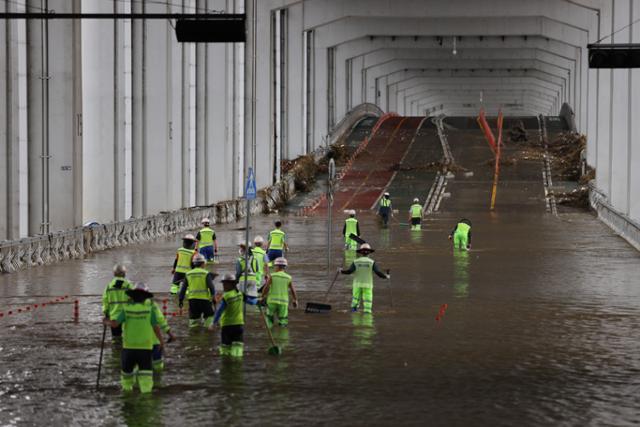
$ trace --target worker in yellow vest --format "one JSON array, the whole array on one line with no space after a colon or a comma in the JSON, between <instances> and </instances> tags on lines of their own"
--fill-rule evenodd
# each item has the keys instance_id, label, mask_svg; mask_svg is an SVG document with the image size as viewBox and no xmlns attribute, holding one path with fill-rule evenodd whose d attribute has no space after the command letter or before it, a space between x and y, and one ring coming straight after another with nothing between
<instances>
[{"instance_id":1,"label":"worker in yellow vest","mask_svg":"<svg viewBox=\"0 0 640 427\"><path fill-rule=\"evenodd\" d=\"M216 234L214 230L210 228L210 222L209 218L203 218L201 222L203 226L199 231L196 236L196 240L198 241L198 249L200 254L203 255L207 262L213 262L216 258L218 252L218 248Z\"/></svg>"},{"instance_id":2,"label":"worker in yellow vest","mask_svg":"<svg viewBox=\"0 0 640 427\"><path fill-rule=\"evenodd\" d=\"M281 228L283 223L279 220L275 222L275 229L269 233L267 249L267 253L270 260L275 260L275 259L283 256L283 251L287 251L289 250L288 246L286 242L286 234Z\"/></svg>"},{"instance_id":3,"label":"worker in yellow vest","mask_svg":"<svg viewBox=\"0 0 640 427\"><path fill-rule=\"evenodd\" d=\"M133 288L133 285L125 277L127 271L125 265L118 264L113 267L113 278L104 290L102 298L102 310L105 320L114 319L118 316L119 312L125 304L127 304L130 300L126 293L126 291ZM122 328L119 326L115 328L111 328L112 338L118 338L122 336Z\"/></svg>"},{"instance_id":4,"label":"worker in yellow vest","mask_svg":"<svg viewBox=\"0 0 640 427\"><path fill-rule=\"evenodd\" d=\"M423 213L423 209L420 203L418 198L414 198L413 203L409 210L409 218L411 226L411 230L421 230L421 221Z\"/></svg>"},{"instance_id":5,"label":"worker in yellow vest","mask_svg":"<svg viewBox=\"0 0 640 427\"><path fill-rule=\"evenodd\" d=\"M152 353L153 355L154 334L159 342L159 349L164 348L164 341L155 312L146 301L154 296L144 283L137 283L134 288L126 291L132 302L123 306L116 319L104 320L104 323L114 328L123 325L123 348L121 356L121 384L123 391L132 391L135 383L139 385L141 393L151 393L153 386Z\"/></svg>"},{"instance_id":6,"label":"worker in yellow vest","mask_svg":"<svg viewBox=\"0 0 640 427\"><path fill-rule=\"evenodd\" d=\"M449 235L449 239L453 240L454 248L455 249L469 250L471 247L471 229L472 225L470 220L463 218L456 225Z\"/></svg>"},{"instance_id":7,"label":"worker in yellow vest","mask_svg":"<svg viewBox=\"0 0 640 427\"><path fill-rule=\"evenodd\" d=\"M356 252L361 256L354 260L349 269L337 269L343 274L351 274L355 273L352 284L353 288L352 301L351 307L353 312L357 311L361 302L364 309L364 313L371 313L373 304L373 273L384 279L389 279L390 275L384 273L379 270L375 261L368 256L374 251L369 244L363 243Z\"/></svg>"},{"instance_id":8,"label":"worker in yellow vest","mask_svg":"<svg viewBox=\"0 0 640 427\"><path fill-rule=\"evenodd\" d=\"M381 216L384 227L387 227L389 219L392 215L392 205L389 192L385 192L380 200L379 205L378 214Z\"/></svg>"},{"instance_id":9,"label":"worker in yellow vest","mask_svg":"<svg viewBox=\"0 0 640 427\"><path fill-rule=\"evenodd\" d=\"M172 285L169 292L173 295L176 295L180 289L180 282L184 279L185 275L192 267L191 261L196 254L196 248L195 250L196 240L192 234L188 234L183 237L183 246L177 250L176 258L175 258L171 272L173 275Z\"/></svg>"},{"instance_id":10,"label":"worker in yellow vest","mask_svg":"<svg viewBox=\"0 0 640 427\"><path fill-rule=\"evenodd\" d=\"M253 256L255 260L257 265L256 276L256 283L259 291L264 285L266 279L269 275L269 263L270 261L266 251L263 248L264 240L262 236L256 236L254 239L254 246L251 250Z\"/></svg>"},{"instance_id":11,"label":"worker in yellow vest","mask_svg":"<svg viewBox=\"0 0 640 427\"><path fill-rule=\"evenodd\" d=\"M298 303L296 291L290 275L285 272L289 262L284 258L281 257L274 260L275 270L269 278L262 292L262 300L266 298L267 308L267 316L269 327L273 325L276 314L280 327L288 327L288 318L289 290L293 299L293 307L297 309Z\"/></svg>"},{"instance_id":12,"label":"worker in yellow vest","mask_svg":"<svg viewBox=\"0 0 640 427\"><path fill-rule=\"evenodd\" d=\"M243 356L243 331L244 321L243 302L254 305L256 304L257 300L252 300L243 295L237 288L238 281L235 275L231 274L225 274L221 281L223 285L223 294L216 295L216 299L219 303L215 316L213 324L210 329L219 324L221 327L221 344L219 347L219 354L222 356L229 356L239 358Z\"/></svg>"},{"instance_id":13,"label":"worker in yellow vest","mask_svg":"<svg viewBox=\"0 0 640 427\"><path fill-rule=\"evenodd\" d=\"M198 327L202 321L207 328L212 324L215 311L212 305L215 289L213 282L216 274L205 269L206 260L201 254L197 254L193 260L193 268L185 274L179 295L179 307L182 308L185 296L187 296L189 303L189 328Z\"/></svg>"},{"instance_id":14,"label":"worker in yellow vest","mask_svg":"<svg viewBox=\"0 0 640 427\"><path fill-rule=\"evenodd\" d=\"M357 211L353 210L348 211L349 217L345 221L343 228L343 234L345 241L345 250L356 250L358 245L357 241L350 238L351 234L360 237L360 232L358 220L356 218L356 212Z\"/></svg>"}]
</instances>

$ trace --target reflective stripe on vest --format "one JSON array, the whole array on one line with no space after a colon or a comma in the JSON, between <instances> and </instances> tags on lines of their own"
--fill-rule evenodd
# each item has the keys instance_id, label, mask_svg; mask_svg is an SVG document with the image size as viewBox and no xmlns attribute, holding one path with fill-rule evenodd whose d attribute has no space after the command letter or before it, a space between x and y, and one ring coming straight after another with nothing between
<instances>
[{"instance_id":1,"label":"reflective stripe on vest","mask_svg":"<svg viewBox=\"0 0 640 427\"><path fill-rule=\"evenodd\" d=\"M123 348L128 349L132 349L151 350L153 346L153 337L155 334L152 324L152 307L144 303L132 303L124 306L123 308L125 319L123 323Z\"/></svg>"},{"instance_id":2,"label":"reflective stripe on vest","mask_svg":"<svg viewBox=\"0 0 640 427\"><path fill-rule=\"evenodd\" d=\"M349 218L345 220L345 238L348 239L351 234L358 236L357 227L358 223L357 219L353 218Z\"/></svg>"},{"instance_id":3,"label":"reflective stripe on vest","mask_svg":"<svg viewBox=\"0 0 640 427\"><path fill-rule=\"evenodd\" d=\"M150 306L156 318L158 325L163 332L167 333L170 329L170 328L166 319L157 303L155 303L152 299L148 299L144 301L146 305ZM154 332L153 337L153 346L160 344L160 341Z\"/></svg>"},{"instance_id":4,"label":"reflective stripe on vest","mask_svg":"<svg viewBox=\"0 0 640 427\"><path fill-rule=\"evenodd\" d=\"M410 209L411 211L411 217L414 218L421 218L422 216L422 206L419 204L413 204Z\"/></svg>"},{"instance_id":5,"label":"reflective stripe on vest","mask_svg":"<svg viewBox=\"0 0 640 427\"><path fill-rule=\"evenodd\" d=\"M208 270L200 268L195 268L186 273L188 296L189 300L193 299L210 300L211 296L210 290L207 286L206 281L207 274L209 273Z\"/></svg>"},{"instance_id":6,"label":"reflective stripe on vest","mask_svg":"<svg viewBox=\"0 0 640 427\"><path fill-rule=\"evenodd\" d=\"M380 206L383 207L390 207L391 205L391 200L383 197L380 201Z\"/></svg>"},{"instance_id":7,"label":"reflective stripe on vest","mask_svg":"<svg viewBox=\"0 0 640 427\"><path fill-rule=\"evenodd\" d=\"M261 278L264 273L264 261L266 254L266 252L260 247L253 247L252 252L253 256L256 262L256 277Z\"/></svg>"},{"instance_id":8,"label":"reflective stripe on vest","mask_svg":"<svg viewBox=\"0 0 640 427\"><path fill-rule=\"evenodd\" d=\"M283 271L277 271L271 274L271 284L269 289L269 293L267 299L267 303L272 304L270 303L277 304L288 305L289 301L289 287L292 280L291 276Z\"/></svg>"},{"instance_id":9,"label":"reflective stripe on vest","mask_svg":"<svg viewBox=\"0 0 640 427\"><path fill-rule=\"evenodd\" d=\"M285 234L281 229L275 229L270 232L269 237L269 249L273 249L280 250L284 248Z\"/></svg>"},{"instance_id":10,"label":"reflective stripe on vest","mask_svg":"<svg viewBox=\"0 0 640 427\"><path fill-rule=\"evenodd\" d=\"M214 230L208 227L205 227L199 231L200 235L199 246L201 248L212 246L213 246L213 237L215 234Z\"/></svg>"},{"instance_id":11,"label":"reflective stripe on vest","mask_svg":"<svg viewBox=\"0 0 640 427\"><path fill-rule=\"evenodd\" d=\"M226 305L219 321L221 326L244 325L243 310L243 295L237 290L231 290L223 294L223 299Z\"/></svg>"},{"instance_id":12,"label":"reflective stripe on vest","mask_svg":"<svg viewBox=\"0 0 640 427\"><path fill-rule=\"evenodd\" d=\"M354 274L353 285L354 287L365 288L373 288L373 268L374 262L371 258L365 257L359 257L354 262L356 269Z\"/></svg>"},{"instance_id":13,"label":"reflective stripe on vest","mask_svg":"<svg viewBox=\"0 0 640 427\"><path fill-rule=\"evenodd\" d=\"M175 271L179 273L187 273L191 268L191 264L192 258L196 250L193 249L179 248L177 252L178 254L178 259L176 265Z\"/></svg>"}]
</instances>

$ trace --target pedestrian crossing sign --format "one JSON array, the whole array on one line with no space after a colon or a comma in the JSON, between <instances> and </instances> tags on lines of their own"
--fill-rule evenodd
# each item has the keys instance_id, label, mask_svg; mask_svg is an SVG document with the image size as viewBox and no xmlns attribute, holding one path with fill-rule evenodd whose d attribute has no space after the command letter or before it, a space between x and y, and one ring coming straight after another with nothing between
<instances>
[{"instance_id":1,"label":"pedestrian crossing sign","mask_svg":"<svg viewBox=\"0 0 640 427\"><path fill-rule=\"evenodd\" d=\"M248 170L246 186L245 187L245 198L249 200L252 200L256 198L257 191L254 173L252 168L249 168Z\"/></svg>"}]
</instances>

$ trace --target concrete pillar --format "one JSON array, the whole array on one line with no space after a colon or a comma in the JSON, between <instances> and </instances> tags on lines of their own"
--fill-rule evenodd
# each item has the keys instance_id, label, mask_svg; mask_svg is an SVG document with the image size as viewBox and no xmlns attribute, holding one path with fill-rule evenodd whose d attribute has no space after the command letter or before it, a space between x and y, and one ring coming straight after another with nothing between
<instances>
[{"instance_id":1,"label":"concrete pillar","mask_svg":"<svg viewBox=\"0 0 640 427\"><path fill-rule=\"evenodd\" d=\"M146 164L144 160L145 156L146 127L144 122L146 114L145 81L145 74L147 58L146 46L147 22L142 20L133 20L131 34L132 106L132 217L140 217L147 212L145 189ZM145 3L137 2L131 2L131 9L132 13L143 13L148 12Z\"/></svg>"},{"instance_id":2,"label":"concrete pillar","mask_svg":"<svg viewBox=\"0 0 640 427\"><path fill-rule=\"evenodd\" d=\"M119 162L124 160L123 142L119 130L122 117L116 117L116 105L121 112L124 100L117 96L118 83L123 80L118 77L123 71L117 68L119 62L117 52L122 51L122 46L115 46L116 32L121 36L122 28L122 21L97 20L85 20L81 22L82 32L82 50L83 142L83 221L109 222L123 217L124 199L119 197L124 188L119 186L123 179L123 169ZM84 0L82 4L82 13L115 13L113 2L94 0Z\"/></svg>"},{"instance_id":3,"label":"concrete pillar","mask_svg":"<svg viewBox=\"0 0 640 427\"><path fill-rule=\"evenodd\" d=\"M71 228L82 223L82 139L80 41L80 21L34 21L27 23L28 50L29 160L29 235ZM57 12L80 12L80 1L49 0L48 8ZM34 0L29 2L29 6L39 8L45 6L42 2Z\"/></svg>"},{"instance_id":4,"label":"concrete pillar","mask_svg":"<svg viewBox=\"0 0 640 427\"><path fill-rule=\"evenodd\" d=\"M613 74L611 70L605 69L595 70L597 74L597 141L598 139L597 154L596 183L599 189L603 191L608 198L611 193L611 153L612 149L611 145L612 141L611 115L612 105L612 84ZM604 9L601 13L601 35L611 34L613 26L613 16L610 10Z\"/></svg>"},{"instance_id":5,"label":"concrete pillar","mask_svg":"<svg viewBox=\"0 0 640 427\"><path fill-rule=\"evenodd\" d=\"M207 133L208 127L206 98L208 94L208 74L207 70L208 66L207 56L208 52L207 45L199 42L196 46L196 204L202 206L206 204L206 196L208 184L207 161ZM207 10L206 0L197 0L196 3L198 10Z\"/></svg>"},{"instance_id":6,"label":"concrete pillar","mask_svg":"<svg viewBox=\"0 0 640 427\"><path fill-rule=\"evenodd\" d=\"M304 75L303 46L303 19L302 14L303 8L302 4L295 4L288 8L287 55L287 75L288 77L287 82L288 86L286 106L288 113L287 127L286 152L289 159L295 158L305 153L304 136L302 131L303 115L303 79ZM340 119L343 116L338 113Z\"/></svg>"},{"instance_id":7,"label":"concrete pillar","mask_svg":"<svg viewBox=\"0 0 640 427\"><path fill-rule=\"evenodd\" d=\"M636 222L640 222L640 143L640 120L633 119L629 121L630 131L628 142L628 166L629 174L627 178L629 184L628 193L629 217ZM633 69L631 72L630 117L635 118L640 117L640 69ZM636 21L640 19L640 0L633 0L632 5L631 21ZM636 43L640 42L640 26L635 25L631 27L632 42Z\"/></svg>"}]
</instances>

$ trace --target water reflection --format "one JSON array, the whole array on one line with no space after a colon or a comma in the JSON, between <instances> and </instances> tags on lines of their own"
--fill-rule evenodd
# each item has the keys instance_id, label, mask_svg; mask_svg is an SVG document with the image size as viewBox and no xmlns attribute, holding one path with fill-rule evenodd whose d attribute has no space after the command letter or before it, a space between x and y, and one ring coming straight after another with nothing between
<instances>
[{"instance_id":1,"label":"water reflection","mask_svg":"<svg viewBox=\"0 0 640 427\"><path fill-rule=\"evenodd\" d=\"M376 332L373 315L368 313L352 313L352 325L354 326L353 333L355 340L356 347L363 349L371 348Z\"/></svg>"},{"instance_id":2,"label":"water reflection","mask_svg":"<svg viewBox=\"0 0 640 427\"><path fill-rule=\"evenodd\" d=\"M453 256L454 254L454 269L453 273L454 281L454 296L458 298L464 298L468 297L469 291L469 251L462 249L454 249Z\"/></svg>"},{"instance_id":3,"label":"water reflection","mask_svg":"<svg viewBox=\"0 0 640 427\"><path fill-rule=\"evenodd\" d=\"M245 386L244 367L241 359L221 357L220 378L221 386L227 395L232 398L224 400L229 404L225 409L230 414L228 422L232 425L240 425L243 421L243 416L245 409L245 399L239 397L245 394Z\"/></svg>"},{"instance_id":4,"label":"water reflection","mask_svg":"<svg viewBox=\"0 0 640 427\"><path fill-rule=\"evenodd\" d=\"M348 268L352 264L356 257L356 251L354 250L345 250L344 255L344 268Z\"/></svg>"},{"instance_id":5,"label":"water reflection","mask_svg":"<svg viewBox=\"0 0 640 427\"><path fill-rule=\"evenodd\" d=\"M385 228L380 229L379 236L379 249L388 249L390 246L391 242L390 229L385 227Z\"/></svg>"},{"instance_id":6,"label":"water reflection","mask_svg":"<svg viewBox=\"0 0 640 427\"><path fill-rule=\"evenodd\" d=\"M127 426L140 426L163 425L162 402L161 396L155 393L147 394L142 395L136 392L128 393L122 395L122 415Z\"/></svg>"},{"instance_id":7,"label":"water reflection","mask_svg":"<svg viewBox=\"0 0 640 427\"><path fill-rule=\"evenodd\" d=\"M410 230L411 241L412 243L417 244L421 243L422 239L422 234L421 230L411 229L413 230Z\"/></svg>"}]
</instances>

